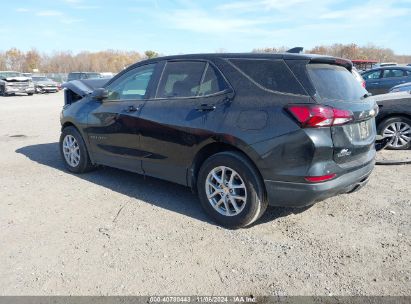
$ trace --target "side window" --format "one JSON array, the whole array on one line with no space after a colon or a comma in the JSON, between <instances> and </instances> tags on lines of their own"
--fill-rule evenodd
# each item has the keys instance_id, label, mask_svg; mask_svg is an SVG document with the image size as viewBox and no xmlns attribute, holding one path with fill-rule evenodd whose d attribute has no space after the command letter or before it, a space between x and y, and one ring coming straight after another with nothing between
<instances>
[{"instance_id":1,"label":"side window","mask_svg":"<svg viewBox=\"0 0 411 304\"><path fill-rule=\"evenodd\" d=\"M383 73L383 78L388 78L401 77L405 77L404 72L403 70L395 69L385 69Z\"/></svg>"},{"instance_id":2,"label":"side window","mask_svg":"<svg viewBox=\"0 0 411 304\"><path fill-rule=\"evenodd\" d=\"M380 77L381 71L379 70L377 71L376 71L368 73L362 75L364 79L364 80L371 79L379 79Z\"/></svg>"},{"instance_id":3,"label":"side window","mask_svg":"<svg viewBox=\"0 0 411 304\"><path fill-rule=\"evenodd\" d=\"M148 87L150 81L156 64L148 64L131 70L126 73L112 83L107 87L108 93L108 100L139 100L147 98L146 94Z\"/></svg>"},{"instance_id":4,"label":"side window","mask_svg":"<svg viewBox=\"0 0 411 304\"><path fill-rule=\"evenodd\" d=\"M179 61L177 62L168 62L165 67L157 92L157 98L184 97L194 97L198 95L200 87L201 80L206 66L206 62L191 62L189 61L185 62Z\"/></svg>"},{"instance_id":5,"label":"side window","mask_svg":"<svg viewBox=\"0 0 411 304\"><path fill-rule=\"evenodd\" d=\"M286 65L286 64L283 60L239 59L230 59L229 61L255 82L266 89L279 92L306 95L305 91Z\"/></svg>"},{"instance_id":6,"label":"side window","mask_svg":"<svg viewBox=\"0 0 411 304\"><path fill-rule=\"evenodd\" d=\"M228 86L221 74L211 65L207 63L206 71L204 75L204 78L200 86L198 95L201 96L209 95L224 91L224 90L228 89Z\"/></svg>"},{"instance_id":7,"label":"side window","mask_svg":"<svg viewBox=\"0 0 411 304\"><path fill-rule=\"evenodd\" d=\"M407 76L411 76L411 70L407 70L407 72L406 70Z\"/></svg>"}]
</instances>

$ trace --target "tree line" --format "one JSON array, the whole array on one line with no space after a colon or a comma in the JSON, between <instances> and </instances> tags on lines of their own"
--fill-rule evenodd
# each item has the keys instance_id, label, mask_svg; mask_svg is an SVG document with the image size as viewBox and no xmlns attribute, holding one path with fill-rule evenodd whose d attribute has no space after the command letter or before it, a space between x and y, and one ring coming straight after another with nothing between
<instances>
[{"instance_id":1,"label":"tree line","mask_svg":"<svg viewBox=\"0 0 411 304\"><path fill-rule=\"evenodd\" d=\"M30 72L37 71L43 73L67 73L75 71L118 72L131 64L141 60L158 56L157 52L148 50L143 53L132 51L109 50L94 52L85 51L75 54L69 51L57 51L50 54L42 53L35 49L32 49L26 52L20 50L15 47L5 51L0 51L0 70L10 70L24 72Z\"/></svg>"},{"instance_id":2,"label":"tree line","mask_svg":"<svg viewBox=\"0 0 411 304\"><path fill-rule=\"evenodd\" d=\"M306 53L335 56L336 57L347 58L351 60L357 59L358 60L375 60L379 62L388 62L407 63L411 63L411 55L399 55L395 54L393 50L389 48L378 47L378 46L372 44L368 44L364 46L360 46L356 44L350 43L352 44L340 44L324 45L316 46L311 49L305 50L305 54ZM254 49L253 52L270 52L277 53L284 52L291 48L284 46L280 47L270 47L258 49Z\"/></svg>"},{"instance_id":3,"label":"tree line","mask_svg":"<svg viewBox=\"0 0 411 304\"><path fill-rule=\"evenodd\" d=\"M11 70L25 72L30 72L37 71L43 73L68 73L74 71L117 72L134 63L144 59L157 57L159 53L149 50L142 53L134 51L108 50L95 52L84 51L76 54L69 51L57 51L50 54L42 53L35 49L27 51L22 51L16 48L11 48L10 50L0 51L0 70ZM356 59L375 60L381 62L411 63L411 55L396 55L392 49L379 47L372 44L361 46L354 44L335 44L318 46L304 51L307 53L336 56L351 59ZM290 48L284 46L280 47L271 47L255 49L252 52L284 52Z\"/></svg>"}]
</instances>

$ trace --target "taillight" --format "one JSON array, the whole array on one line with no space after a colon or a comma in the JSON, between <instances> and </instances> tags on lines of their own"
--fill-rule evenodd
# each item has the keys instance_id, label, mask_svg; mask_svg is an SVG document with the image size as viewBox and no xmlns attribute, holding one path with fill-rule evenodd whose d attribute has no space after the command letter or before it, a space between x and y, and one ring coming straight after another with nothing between
<instances>
[{"instance_id":1,"label":"taillight","mask_svg":"<svg viewBox=\"0 0 411 304\"><path fill-rule=\"evenodd\" d=\"M366 82L364 81L362 81L362 87L365 88L366 88Z\"/></svg>"},{"instance_id":2,"label":"taillight","mask_svg":"<svg viewBox=\"0 0 411 304\"><path fill-rule=\"evenodd\" d=\"M354 118L352 111L346 110L338 109L327 106L318 105L300 104L287 105L287 109L300 124L304 128L326 127L345 124L353 120Z\"/></svg>"},{"instance_id":3,"label":"taillight","mask_svg":"<svg viewBox=\"0 0 411 304\"><path fill-rule=\"evenodd\" d=\"M304 178L309 182L323 182L329 180L330 180L336 177L336 174L334 173L332 174L331 174L320 176L308 176Z\"/></svg>"}]
</instances>

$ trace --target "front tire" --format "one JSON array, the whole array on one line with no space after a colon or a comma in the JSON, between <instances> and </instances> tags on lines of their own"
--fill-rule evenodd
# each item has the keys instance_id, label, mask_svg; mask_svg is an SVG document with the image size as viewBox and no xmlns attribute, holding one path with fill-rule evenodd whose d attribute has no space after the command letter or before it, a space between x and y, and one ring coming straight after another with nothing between
<instances>
[{"instance_id":1,"label":"front tire","mask_svg":"<svg viewBox=\"0 0 411 304\"><path fill-rule=\"evenodd\" d=\"M405 150L411 148L411 119L405 117L399 116L395 116L397 117L392 117L385 120L379 125L379 134L385 137L391 138L391 139L387 146L388 149L399 150Z\"/></svg>"},{"instance_id":2,"label":"front tire","mask_svg":"<svg viewBox=\"0 0 411 304\"><path fill-rule=\"evenodd\" d=\"M197 188L201 204L206 212L212 218L219 224L228 228L239 228L247 226L256 221L265 211L267 207L267 202L263 183L257 171L247 158L239 153L230 151L218 153L207 159L202 166L199 172L197 182Z\"/></svg>"},{"instance_id":3,"label":"front tire","mask_svg":"<svg viewBox=\"0 0 411 304\"><path fill-rule=\"evenodd\" d=\"M87 172L93 169L93 166L90 160L88 153L87 148L81 135L76 128L70 126L63 129L61 134L59 143L61 156L64 162L66 169L71 172L79 174Z\"/></svg>"},{"instance_id":4,"label":"front tire","mask_svg":"<svg viewBox=\"0 0 411 304\"><path fill-rule=\"evenodd\" d=\"M6 88L2 87L0 89L0 96L6 97L8 95L5 93L5 89Z\"/></svg>"}]
</instances>

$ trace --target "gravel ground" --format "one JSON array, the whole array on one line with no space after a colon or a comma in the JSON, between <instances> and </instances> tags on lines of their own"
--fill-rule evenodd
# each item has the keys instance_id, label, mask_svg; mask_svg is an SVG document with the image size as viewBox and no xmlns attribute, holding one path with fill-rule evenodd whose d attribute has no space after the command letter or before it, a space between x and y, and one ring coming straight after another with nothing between
<instances>
[{"instance_id":1,"label":"gravel ground","mask_svg":"<svg viewBox=\"0 0 411 304\"><path fill-rule=\"evenodd\" d=\"M368 185L359 192L329 199L304 210L292 209L269 209L263 218L249 229L227 230L215 225L203 214L199 202L189 189L170 183L106 167L85 175L73 175L65 171L58 152L59 114L63 100L62 93L48 95L0 97L0 295L191 295L195 294L212 295L411 295L411 199L411 165L377 166ZM406 158L410 151L402 152Z\"/></svg>"}]
</instances>

